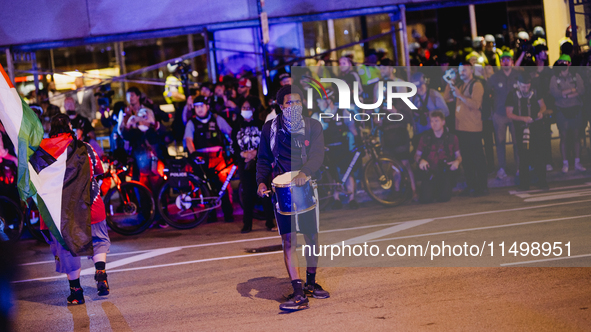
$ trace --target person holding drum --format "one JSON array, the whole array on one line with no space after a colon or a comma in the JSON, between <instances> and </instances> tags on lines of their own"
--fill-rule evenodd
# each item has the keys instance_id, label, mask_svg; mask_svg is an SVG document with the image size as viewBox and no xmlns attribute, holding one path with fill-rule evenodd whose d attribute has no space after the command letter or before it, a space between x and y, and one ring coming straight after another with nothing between
<instances>
[{"instance_id":1,"label":"person holding drum","mask_svg":"<svg viewBox=\"0 0 591 332\"><path fill-rule=\"evenodd\" d=\"M283 113L264 125L258 150L257 173L258 195L262 197L269 194L268 183L273 176L273 200L278 229L282 239L284 259L294 292L286 301L279 306L281 310L299 310L308 308L308 300L306 295L323 299L329 297L329 293L316 283L317 256L306 256L307 268L307 276L305 285L300 278L296 263L296 231L303 234L307 245L318 246L318 212L315 191L310 177L322 166L324 155L324 142L322 125L317 120L302 117L303 92L298 88L287 84L277 92L277 102Z\"/></svg>"}]
</instances>

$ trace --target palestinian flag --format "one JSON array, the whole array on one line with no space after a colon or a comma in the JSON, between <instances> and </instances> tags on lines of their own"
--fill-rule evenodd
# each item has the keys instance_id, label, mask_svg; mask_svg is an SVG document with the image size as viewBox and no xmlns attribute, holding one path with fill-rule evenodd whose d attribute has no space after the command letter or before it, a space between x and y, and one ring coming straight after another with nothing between
<instances>
[{"instance_id":1,"label":"palestinian flag","mask_svg":"<svg viewBox=\"0 0 591 332\"><path fill-rule=\"evenodd\" d=\"M20 97L1 66L2 78L0 82L0 119L3 123L10 138L15 146L19 162L18 186L22 201L33 196L44 222L58 242L76 256L93 255L91 232L90 199L90 165L88 153L85 145L68 134L63 134L56 137L42 140L43 134L42 126L36 115Z\"/></svg>"},{"instance_id":2,"label":"palestinian flag","mask_svg":"<svg viewBox=\"0 0 591 332\"><path fill-rule=\"evenodd\" d=\"M36 150L43 138L43 128L37 116L20 97L1 65L0 69L2 76L0 79L0 118L5 128L7 134L15 147L15 151L18 158L18 186L20 197L24 201L35 194L35 188L30 184L28 162L30 157Z\"/></svg>"}]
</instances>

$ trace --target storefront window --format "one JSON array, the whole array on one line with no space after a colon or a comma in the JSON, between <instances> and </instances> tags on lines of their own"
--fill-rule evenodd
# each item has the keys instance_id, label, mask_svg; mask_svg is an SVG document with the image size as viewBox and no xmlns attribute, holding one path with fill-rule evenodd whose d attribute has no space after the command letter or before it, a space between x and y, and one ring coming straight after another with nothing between
<instances>
[{"instance_id":1,"label":"storefront window","mask_svg":"<svg viewBox=\"0 0 591 332\"><path fill-rule=\"evenodd\" d=\"M337 47L356 42L362 41L362 32L360 18L358 17L351 17L353 18L336 19L334 22L335 39ZM354 45L354 46L341 50L337 52L339 57L348 55L352 55L355 62L360 63L364 62L364 53L363 46L359 44Z\"/></svg>"}]
</instances>

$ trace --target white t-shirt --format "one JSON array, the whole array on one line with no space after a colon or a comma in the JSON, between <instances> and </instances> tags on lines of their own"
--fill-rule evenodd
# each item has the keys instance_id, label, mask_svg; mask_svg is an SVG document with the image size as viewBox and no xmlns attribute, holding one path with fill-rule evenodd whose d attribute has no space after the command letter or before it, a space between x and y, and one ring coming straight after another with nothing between
<instances>
[{"instance_id":1,"label":"white t-shirt","mask_svg":"<svg viewBox=\"0 0 591 332\"><path fill-rule=\"evenodd\" d=\"M77 92L78 103L81 104L82 104L84 96L85 91L83 90L81 90Z\"/></svg>"}]
</instances>

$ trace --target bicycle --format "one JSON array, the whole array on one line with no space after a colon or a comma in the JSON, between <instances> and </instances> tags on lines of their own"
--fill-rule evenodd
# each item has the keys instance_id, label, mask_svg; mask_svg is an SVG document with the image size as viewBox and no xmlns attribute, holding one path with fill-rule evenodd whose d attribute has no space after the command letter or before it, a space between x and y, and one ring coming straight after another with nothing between
<instances>
[{"instance_id":1,"label":"bicycle","mask_svg":"<svg viewBox=\"0 0 591 332\"><path fill-rule=\"evenodd\" d=\"M23 229L23 214L21 209L19 205L11 199L4 196L0 196L0 241L8 241L12 242L17 241L20 237L22 233Z\"/></svg>"},{"instance_id":2,"label":"bicycle","mask_svg":"<svg viewBox=\"0 0 591 332\"><path fill-rule=\"evenodd\" d=\"M0 163L0 187L3 194L0 198L0 241L10 241L12 242L18 240L22 234L24 221L21 207L18 201L18 195L15 182L16 176L16 166L8 163ZM13 200L11 197L16 198L17 201ZM4 195L9 195L9 197Z\"/></svg>"},{"instance_id":3,"label":"bicycle","mask_svg":"<svg viewBox=\"0 0 591 332\"><path fill-rule=\"evenodd\" d=\"M334 181L328 166L324 165L321 169L318 179L319 205L321 209L327 206L335 191L344 192L344 184L351 172L360 155L362 150L369 158L362 168L362 182L366 191L371 198L381 204L387 206L396 206L404 203L412 198L412 192L410 178L408 172L400 162L392 158L382 156L380 152L381 146L377 137L371 136L363 137L361 146L355 149L353 157L343 177L337 182Z\"/></svg>"},{"instance_id":4,"label":"bicycle","mask_svg":"<svg viewBox=\"0 0 591 332\"><path fill-rule=\"evenodd\" d=\"M155 205L152 193L148 188L139 182L135 181L126 181L126 177L130 174L131 168L128 166L130 163L129 159L126 166L108 157L103 158L109 164L108 171L96 179L110 177L115 182L115 186L109 190L104 197L104 201L106 212L106 220L109 227L114 231L123 235L136 235L146 230L153 222L155 215Z\"/></svg>"},{"instance_id":5,"label":"bicycle","mask_svg":"<svg viewBox=\"0 0 591 332\"><path fill-rule=\"evenodd\" d=\"M232 165L226 180L222 185L216 196L214 187L208 178L203 165L206 161L200 157L189 159L192 168L198 168L201 172L203 179L197 176L188 171L188 163L186 159L175 159L170 161L169 167L164 170L165 178L165 182L160 191L157 202L158 210L165 221L171 226L180 229L189 229L197 226L204 222L211 211L221 206L221 201L236 170L236 165Z\"/></svg>"}]
</instances>

